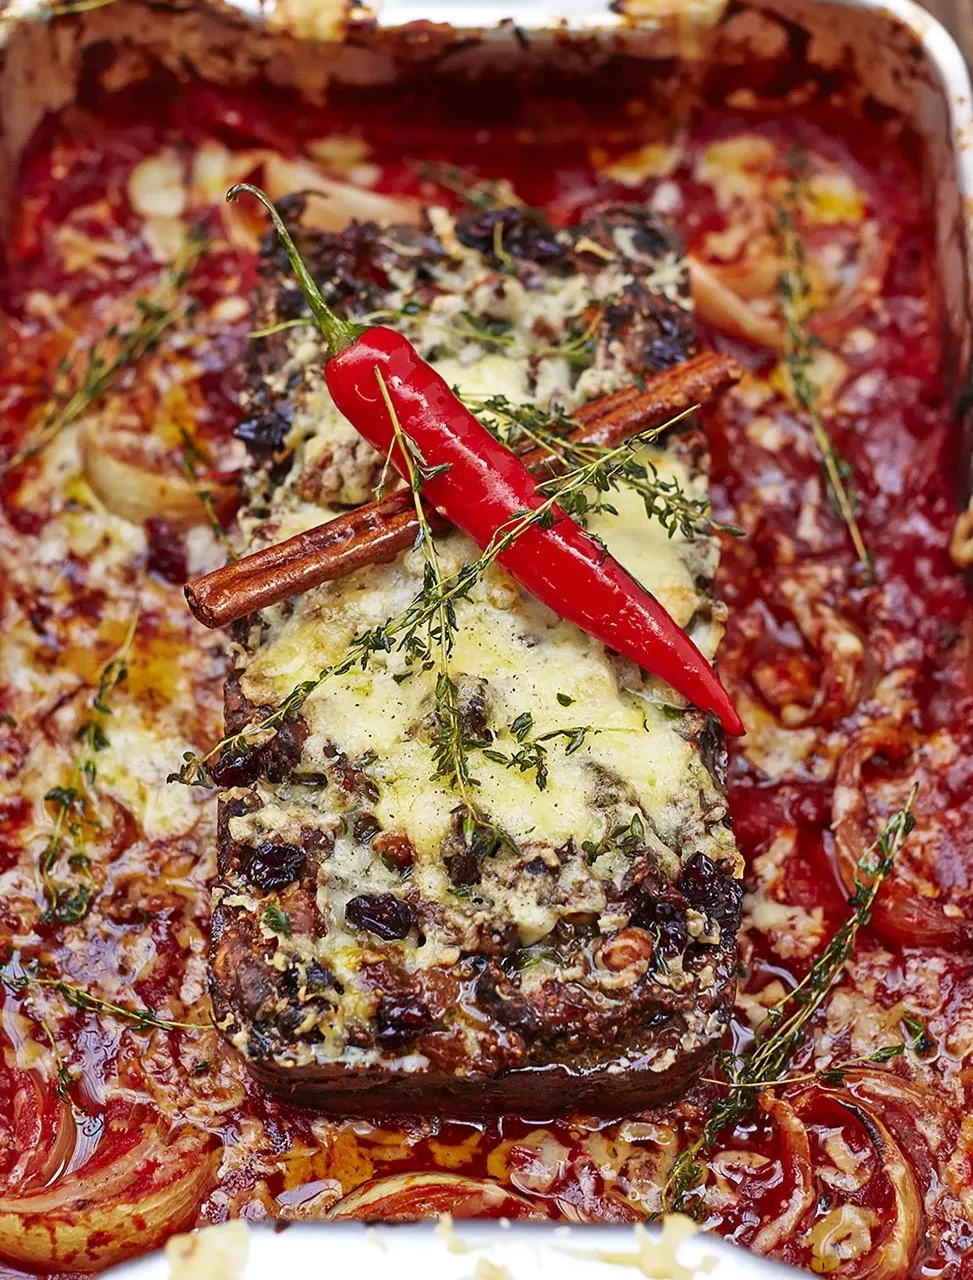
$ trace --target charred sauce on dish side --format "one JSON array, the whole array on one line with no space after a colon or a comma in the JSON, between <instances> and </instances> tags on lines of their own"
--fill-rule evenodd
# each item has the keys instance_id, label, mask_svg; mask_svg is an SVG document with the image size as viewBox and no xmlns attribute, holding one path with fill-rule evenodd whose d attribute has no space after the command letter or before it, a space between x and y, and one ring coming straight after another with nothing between
<instances>
[{"instance_id":1,"label":"charred sauce on dish side","mask_svg":"<svg viewBox=\"0 0 973 1280\"><path fill-rule=\"evenodd\" d=\"M708 148L739 136L763 138L780 162L797 143L851 177L880 233L895 239L880 298L833 339L843 364L830 430L853 471L861 529L875 560L875 585L856 567L843 523L831 512L808 431L773 375L775 357L700 325L700 340L732 351L753 374L748 384L707 413L715 517L744 526L748 538L724 543L719 588L731 611L719 668L746 719L761 726L730 749L730 802L752 892L741 938L741 999L733 1034L744 1049L761 992L791 985L847 912L832 824L834 768L865 727L887 724L892 704L912 755L876 747L857 775L873 824L893 810L911 776L921 777L917 831L886 891L948 903L947 919L961 920L973 898L973 709L970 692L968 596L946 549L957 510L960 435L944 397L939 299L923 181L893 120L831 104L765 113L728 110L715 83L712 104L695 111L672 168L626 188L602 170L649 136L632 71L620 75L605 105L584 112L557 88L486 108L479 99L351 100L298 111L282 92L228 91L196 80L103 90L95 58L81 103L41 126L23 161L3 291L9 350L0 378L0 457L19 444L75 334L97 336L112 302L151 287L159 268L126 188L134 165L169 148L188 164L205 142L297 154L308 141L333 135L363 139L378 191L452 201L420 180L410 159L453 163L512 182L519 195L565 223L605 196L655 197L699 254L734 222L700 172ZM200 1129L199 1157L224 1149L222 1175L185 1222L319 1212L372 1180L422 1171L495 1179L509 1194L489 1202L475 1188L388 1186L362 1217L434 1211L635 1222L654 1210L672 1153L701 1120L714 1086L704 1083L669 1111L607 1121L372 1124L323 1120L266 1097L212 1031L144 1030L103 1014L57 1009L57 1036L71 1080L62 1099L22 1043L47 1044L26 1001L8 990L0 1034L0 1214L18 1194L110 1166L156 1121L181 1118ZM771 1096L711 1152L703 1222L738 1241L806 1267L816 1260L814 1228L840 1209L836 1232L851 1241L840 1274L855 1276L901 1227L892 1148L906 1154L921 1238L908 1248L913 1276L964 1275L963 1253L973 1242L973 1140L968 1119L973 1062L973 953L961 938L949 946L901 941L894 918L865 935L784 1093ZM109 998L184 1020L204 1003L200 957L208 911L206 872L214 837L211 815L173 839L129 841L87 919L55 931L22 903L36 864L23 847L33 816L16 791L34 733L58 739L57 710L42 724L0 723L0 868L18 887L0 903L0 940L23 959L41 959L78 987L98 993L105 974L115 975ZM151 550L133 555L131 578L154 574L154 596L139 620L129 695L185 700L181 734L197 748L218 737L222 669L209 635L174 620L181 606L173 551L153 560ZM31 661L53 674L70 644L111 652L99 627L107 592L69 561L67 604L0 580L0 600L44 640ZM234 430L248 324L244 310L224 309L227 321L205 323L192 394L196 439L219 456ZM193 274L189 291L206 317L228 299L247 298L255 279L255 251L226 244L217 194L177 219L202 218L217 245ZM28 552L65 500L32 487L35 462L0 481L7 553ZM813 1070L907 1039L910 1047L888 1064L830 1083ZM166 657L178 648L203 655L193 685L166 686ZM103 246L68 263L55 231L70 223ZM123 391L135 420L150 418L159 401L135 374ZM859 665L829 702L815 708L815 693L851 655ZM0 676L0 712L15 706L14 692ZM848 681L861 685L856 706L841 700ZM927 1032L919 1049L905 1017ZM823 566L821 578L801 578L805 566ZM42 295L58 298L54 324ZM57 1150L66 1123L74 1140Z\"/></svg>"}]
</instances>

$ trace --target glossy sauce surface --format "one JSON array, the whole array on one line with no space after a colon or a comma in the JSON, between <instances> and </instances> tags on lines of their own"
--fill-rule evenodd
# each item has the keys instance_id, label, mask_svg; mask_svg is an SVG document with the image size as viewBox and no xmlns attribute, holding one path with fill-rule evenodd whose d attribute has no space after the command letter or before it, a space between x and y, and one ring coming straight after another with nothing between
<instances>
[{"instance_id":1,"label":"glossy sauce surface","mask_svg":"<svg viewBox=\"0 0 973 1280\"><path fill-rule=\"evenodd\" d=\"M93 65L81 104L43 125L24 159L3 296L9 348L0 379L0 458L14 450L46 401L60 359L131 313L192 221L204 221L212 243L187 286L197 306L109 396L124 429L165 435L165 466L179 471L183 423L215 476L242 464L234 442L260 217L220 203L226 181L260 174L267 148L385 193L449 201L410 161L446 161L511 183L520 196L565 224L605 197L653 201L702 262L749 267L776 252L772 218L788 194L799 143L812 188L804 230L826 286L885 245L879 294L842 311L840 288L825 297L817 363L826 425L851 470L874 575L863 573L825 490L816 447L776 356L700 322L700 342L733 351L750 372L742 385L707 413L715 515L747 533L725 543L719 588L731 611L719 667L751 732L730 748L730 801L748 873L735 1041L742 1049L765 1007L794 984L848 912L833 815L836 776L855 788L869 840L918 777L917 824L875 916L781 1090L763 1094L751 1120L722 1135L696 1209L707 1226L791 1262L850 1276L959 1275L973 1232L969 1079L973 1060L973 997L967 917L973 885L973 740L969 599L947 549L957 510L959 432L943 393L940 312L929 217L910 143L894 120L852 120L842 100L772 113L726 107L720 85L667 136L621 76L613 101L587 116L556 88L497 106L392 99L297 109L279 94L163 80L110 93ZM673 1109L610 1121L381 1124L324 1120L270 1100L206 1024L205 942L216 816L205 800L169 827L149 816L101 815L92 910L78 925L45 924L36 862L53 814L43 795L68 771L81 708L122 639L136 598L142 606L118 703L167 708L166 731L198 751L219 736L222 659L219 642L185 616L179 569L219 563L219 545L166 528L133 537L105 571L93 572L70 520L98 521L98 505L69 452L59 472L33 459L1 481L4 621L29 666L51 680L34 698L12 659L0 688L0 834L0 940L10 947L0 1063L0 1222L19 1198L110 1167L157 1129L170 1153L133 1166L128 1195L146 1196L157 1169L211 1168L166 1215L171 1225L274 1216L318 1216L333 1209L370 1217L433 1211L634 1222L657 1210L666 1172L719 1086L705 1082ZM203 1026L197 1031L145 1029L105 1012L77 1011L54 988L12 985L29 961L106 1000ZM173 158L172 197L147 214L133 203L132 171L159 155ZM772 316L777 272L751 279L750 298ZM892 1043L905 1049L881 1067L864 1060ZM61 1096L46 1026L64 1062ZM159 771L178 767L180 751L169 742ZM835 1063L853 1064L839 1080L814 1074ZM905 1016L926 1028L921 1053ZM33 1270L13 1252L11 1275ZM416 1171L448 1175L415 1184Z\"/></svg>"}]
</instances>

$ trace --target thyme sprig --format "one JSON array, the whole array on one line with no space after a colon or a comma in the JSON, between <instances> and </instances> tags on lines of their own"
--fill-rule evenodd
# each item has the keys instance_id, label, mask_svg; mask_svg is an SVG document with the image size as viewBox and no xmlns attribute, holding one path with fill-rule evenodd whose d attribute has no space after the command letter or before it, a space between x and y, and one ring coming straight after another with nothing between
<instances>
[{"instance_id":1,"label":"thyme sprig","mask_svg":"<svg viewBox=\"0 0 973 1280\"><path fill-rule=\"evenodd\" d=\"M100 830L96 809L97 799L93 789L97 773L97 754L109 745L105 720L112 715L110 702L115 690L128 678L127 660L140 615L136 610L120 647L101 671L97 688L91 700L89 716L77 731L76 739L80 744L68 783L51 787L44 797L46 802L55 806L53 831L40 856L39 869L46 906L42 918L45 922L78 923L88 912L92 895L90 859L85 849L88 837ZM66 865L82 877L74 884L59 882L55 873L67 839L72 843Z\"/></svg>"},{"instance_id":2,"label":"thyme sprig","mask_svg":"<svg viewBox=\"0 0 973 1280\"><path fill-rule=\"evenodd\" d=\"M906 1044L902 1041L885 1045L868 1055L846 1059L822 1069L791 1074L772 1079L748 1081L738 1087L758 1091L770 1088L777 1089L801 1083L819 1082L833 1085L842 1083L848 1071L870 1065L883 1065L905 1053ZM726 1079L702 1076L702 1082L725 1088L727 1083ZM717 1061L722 1062L728 1055L718 1054ZM731 1053L728 1058L734 1059Z\"/></svg>"},{"instance_id":3,"label":"thyme sprig","mask_svg":"<svg viewBox=\"0 0 973 1280\"><path fill-rule=\"evenodd\" d=\"M854 949L859 930L870 922L874 901L902 846L914 826L912 810L919 783L914 784L903 806L889 818L880 834L860 859L856 869L854 890L848 900L851 913L797 986L769 1009L746 1055L723 1054L720 1059L727 1093L712 1104L698 1137L676 1158L663 1191L663 1205L666 1210L682 1209L688 1195L705 1176L700 1154L713 1146L722 1131L750 1115L758 1091L788 1084L787 1069L794 1054L804 1042L806 1028L841 975Z\"/></svg>"},{"instance_id":4,"label":"thyme sprig","mask_svg":"<svg viewBox=\"0 0 973 1280\"><path fill-rule=\"evenodd\" d=\"M858 559L870 572L873 563L856 517L851 464L841 456L823 422L819 391L811 375L817 343L808 333L806 325L811 313L811 287L807 275L807 249L797 225L797 211L801 203L806 175L806 165L798 155L793 164L786 202L776 209L776 230L785 266L779 279L778 286L785 337L784 359L796 401L807 417L820 455L822 468L836 508L847 528Z\"/></svg>"},{"instance_id":5,"label":"thyme sprig","mask_svg":"<svg viewBox=\"0 0 973 1280\"><path fill-rule=\"evenodd\" d=\"M181 466L205 512L212 531L217 540L223 547L230 561L236 561L238 557L226 529L216 513L211 491L207 488L200 475L200 468L208 468L212 461L193 439L185 429L181 429L182 448L181 453Z\"/></svg>"},{"instance_id":6,"label":"thyme sprig","mask_svg":"<svg viewBox=\"0 0 973 1280\"><path fill-rule=\"evenodd\" d=\"M468 813L477 814L471 791L479 785L472 773L461 718L458 687L453 677L450 663L457 623L455 607L445 594L445 577L422 499L422 484L446 468L428 468L415 445L404 434L382 372L376 366L375 374L393 429L394 439L405 465L419 527L414 549L421 551L424 560L423 589L435 602L435 608L429 612L425 625L425 636L416 627L403 645L409 665L416 664L424 671L436 670L434 722L431 741L435 767L433 779L444 779L461 797Z\"/></svg>"},{"instance_id":7,"label":"thyme sprig","mask_svg":"<svg viewBox=\"0 0 973 1280\"><path fill-rule=\"evenodd\" d=\"M19 994L29 991L33 987L48 988L60 995L67 1003L80 1012L104 1013L130 1023L137 1030L155 1029L200 1031L208 1028L209 1023L192 1023L164 1018L151 1009L140 1006L124 1006L104 999L60 977L49 973L37 962L13 965L9 962L0 968L0 982L12 992Z\"/></svg>"},{"instance_id":8,"label":"thyme sprig","mask_svg":"<svg viewBox=\"0 0 973 1280\"><path fill-rule=\"evenodd\" d=\"M340 660L321 669L316 675L296 685L276 707L263 718L220 740L202 756L187 751L179 772L169 775L169 781L205 786L214 784L208 763L223 752L245 754L267 740L284 723L298 713L312 693L330 679L347 673L356 667L366 668L375 652L407 651L430 621L468 597L490 567L528 528L551 528L556 522L555 506L571 512L585 489L603 487L637 449L692 411L687 409L666 423L630 439L592 461L571 469L537 487L544 497L537 507L516 514L498 528L477 560L462 565L458 571L437 585L424 582L421 590L401 614L355 637Z\"/></svg>"},{"instance_id":9,"label":"thyme sprig","mask_svg":"<svg viewBox=\"0 0 973 1280\"><path fill-rule=\"evenodd\" d=\"M484 424L508 444L525 439L550 454L551 467L581 466L607 453L606 446L565 438L582 425L561 411L550 411L536 405L516 403L501 393L490 396L464 396L467 405L482 418ZM708 499L691 497L675 477L665 477L650 460L632 456L612 477L612 488L628 488L641 497L648 518L661 524L671 539L678 533L688 541L716 529L734 536L742 536L742 530L712 521ZM585 512L575 516L583 520L596 512L617 513L602 493ZM499 430L497 419L507 423L507 431Z\"/></svg>"},{"instance_id":10,"label":"thyme sprig","mask_svg":"<svg viewBox=\"0 0 973 1280\"><path fill-rule=\"evenodd\" d=\"M609 829L600 841L582 841L582 848L589 865L599 857L607 853L616 851L631 854L645 845L647 837L646 818L637 808L627 823L619 822Z\"/></svg>"},{"instance_id":11,"label":"thyme sprig","mask_svg":"<svg viewBox=\"0 0 973 1280\"><path fill-rule=\"evenodd\" d=\"M206 249L208 241L201 230L195 229L188 235L184 246L152 294L135 299L136 319L129 329L121 329L115 324L88 351L80 368L74 368L77 362L68 356L61 362L51 396L20 449L0 469L0 477L38 454L65 428L91 409L125 372L154 348L165 331L185 315L186 305L182 297L182 290L195 265Z\"/></svg>"},{"instance_id":12,"label":"thyme sprig","mask_svg":"<svg viewBox=\"0 0 973 1280\"><path fill-rule=\"evenodd\" d=\"M560 740L564 740L564 755L571 755L583 746L588 736L601 731L589 725L560 728L537 734L533 733L533 718L529 711L518 715L506 728L518 745L517 749L509 754L492 745L481 747L482 754L488 759L525 774L533 773L538 790L545 790L549 779L548 744Z\"/></svg>"}]
</instances>

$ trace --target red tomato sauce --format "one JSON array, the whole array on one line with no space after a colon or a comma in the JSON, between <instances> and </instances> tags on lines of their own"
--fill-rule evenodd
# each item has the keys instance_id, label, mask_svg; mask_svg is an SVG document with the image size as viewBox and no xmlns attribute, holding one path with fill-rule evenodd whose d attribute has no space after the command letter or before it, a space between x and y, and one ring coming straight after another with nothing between
<instances>
[{"instance_id":1,"label":"red tomato sauce","mask_svg":"<svg viewBox=\"0 0 973 1280\"><path fill-rule=\"evenodd\" d=\"M415 162L444 161L512 183L518 194L564 224L604 197L651 200L665 182L689 250L698 254L733 221L700 174L699 160L714 143L743 135L765 138L781 158L797 144L852 178L880 235L895 238L879 297L835 338L844 368L827 428L853 473L861 530L874 559L873 581L857 565L844 525L830 507L807 423L784 393L763 394L778 358L700 323L700 342L732 351L752 374L751 396L733 394L706 412L715 517L745 527L745 539L725 539L719 588L730 614L719 666L732 694L779 728L790 715L803 744L785 759L730 743L729 798L751 890L757 862L789 831L773 890L776 904L829 935L849 913L833 826L835 768L850 743L891 716L881 682L895 678L907 704L894 721L902 752L876 748L859 773L871 823L880 824L911 777L919 776L917 842L886 885L890 907L861 938L843 987L855 996L830 1029L822 1013L780 1099L720 1138L697 1212L711 1229L805 1267L813 1262L813 1226L843 1204L853 1245L840 1274L854 1275L887 1240L903 1210L888 1143L902 1143L917 1199L908 1209L921 1235L907 1250L911 1275L957 1275L971 1238L968 1113L973 1041L949 1034L973 1019L970 953L958 923L969 913L973 860L973 700L970 687L970 601L947 547L957 512L960 435L943 387L943 340L932 229L920 172L887 119L852 120L841 104L746 114L723 106L723 84L681 121L680 154L669 171L626 186L598 170L645 139L631 70L607 102L582 113L564 86L483 102L475 93L445 109L436 96L339 97L326 107L300 107L277 89L237 91L158 78L116 93L100 88L96 60L78 105L42 125L23 160L1 299L11 332L0 382L0 457L11 452L47 398L59 362L78 340L93 341L103 301L151 287L159 272L125 191L133 166L169 147L186 160L205 142L298 155L310 140L336 134L363 139L378 191L459 203L421 177ZM704 1082L670 1110L617 1120L497 1121L476 1125L434 1120L403 1126L326 1121L273 1100L248 1080L213 1034L143 1029L104 1014L75 1009L56 1028L71 1081L59 1094L13 1052L26 1026L4 1022L0 1079L0 1175L8 1194L117 1161L168 1097L175 1111L219 1091L218 1067L239 1090L234 1104L199 1117L205 1150L237 1151L187 1222L298 1213L318 1198L419 1170L495 1179L509 1196L489 1205L444 1186L434 1193L391 1183L361 1216L404 1215L423 1209L634 1222L654 1211L673 1145L687 1142L720 1086ZM184 915L160 882L128 901L124 885L82 948L39 920L0 911L4 939L22 960L40 959L82 989L125 967L134 936L156 959L127 982L128 1001L184 1020L205 997L182 988L187 961ZM218 448L236 427L248 325L243 315L204 340L195 402L198 437ZM931 1046L864 1069L864 1085L815 1080L815 1069L862 1058L855 1038L866 1007L903 1011L928 1029ZM859 638L865 667L856 699L812 705L835 662L827 637L800 623L788 581L806 564L821 572L807 600L828 606L839 635ZM226 297L248 297L256 278L256 256L227 244L216 201L199 211L218 247L194 270L189 289L202 311ZM741 989L747 997L801 978L819 947L793 954L750 915L741 935ZM90 233L125 246L106 266L69 269L54 233L85 207ZM60 506L26 495L19 470L0 485L10 527L25 539L37 536ZM957 930L954 945L909 943L908 903L917 895ZM0 799L0 873L14 866L31 817L24 802ZM203 855L193 833L145 853L149 881ZM66 1108L80 1118L71 1150L28 1169L19 1152L50 1152ZM0 724L11 779L25 751L17 725ZM47 325L32 300L40 290L63 298L60 325ZM32 1019L19 990L8 984L6 1016ZM878 1072L902 1093L876 1102L868 1080ZM778 1237L768 1228L805 1196L804 1208ZM744 1049L752 1030L741 1002L733 1038ZM197 747L219 734L212 714L197 725ZM805 1135L806 1152L795 1156L790 1123ZM43 597L20 603L42 623ZM141 619L138 634L151 638L152 614ZM159 1055L145 1052L150 1035L166 1047ZM805 498L811 481L819 487L813 511ZM0 711L14 700L0 680ZM193 908L205 927L205 898ZM127 1102L110 1085L124 1079Z\"/></svg>"}]
</instances>

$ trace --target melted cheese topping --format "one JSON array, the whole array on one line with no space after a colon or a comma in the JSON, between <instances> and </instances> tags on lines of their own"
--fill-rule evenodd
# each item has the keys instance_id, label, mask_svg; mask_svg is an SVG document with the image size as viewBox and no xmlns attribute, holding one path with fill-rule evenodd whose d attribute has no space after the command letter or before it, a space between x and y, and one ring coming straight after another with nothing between
<instances>
[{"instance_id":1,"label":"melted cheese topping","mask_svg":"<svg viewBox=\"0 0 973 1280\"><path fill-rule=\"evenodd\" d=\"M370 653L366 667L328 678L306 699L301 713L309 731L295 777L325 774L335 751L366 772L378 792L368 809L383 831L407 836L416 853L408 891L442 907L448 922L396 947L407 969L454 964L478 919L515 927L521 947L541 942L564 919L597 919L607 931L625 922L608 903L618 897L631 860L614 848L585 857L580 846L603 846L611 832L640 813L658 873L671 881L699 848L736 869L732 835L719 821L726 808L682 718L683 699L535 600L497 565L457 605L457 623L448 671L460 690L482 695L491 749L508 758L520 748L509 727L527 712L532 718L531 736L586 729L581 746L557 737L546 742L547 785L539 786L536 770L511 767L473 747L468 753L477 806L514 843L488 858L470 904L456 898L443 855L463 799L445 778L437 778L431 731L437 673L408 664L402 651ZM421 316L400 321L420 351L469 402L501 395L514 404L574 405L588 398L592 374L606 393L632 381L615 353L579 376L558 348L593 302L626 285L624 227L614 237L621 253L595 277L543 275L532 286L496 272L457 239L449 218L434 210L433 224L450 260L438 269L443 290ZM241 691L253 705L277 705L297 686L340 662L357 636L402 615L423 588L424 557L414 549L391 565L372 567L308 593L287 609L267 610L241 671ZM355 979L362 960L358 933L345 925L345 906L351 897L402 893L402 879L341 820L347 802L333 785L318 791L288 783L281 789L262 788L262 807L231 819L232 838L248 846L268 838L298 842L303 825L331 832L335 846L319 866L317 904L327 929L313 949L344 984L344 1013L369 1015ZM301 335L279 375L282 385L300 373L304 387L295 402L290 479L272 494L270 520L263 500L255 503L252 540L279 539L320 520L326 502L365 500L383 463L340 415L316 369L321 361L316 338ZM711 656L721 635L720 613L700 591L715 571L716 541L702 532L689 539L648 518L640 495L623 488L609 496L613 508L590 516L589 528ZM706 497L706 481L673 451L645 447L642 459L695 499ZM436 538L441 571L448 578L480 554L470 539L456 532ZM476 336L475 323L503 321L501 350ZM546 855L554 880L523 873L533 850ZM680 267L673 261L659 287L676 289ZM400 294L407 297L414 281L391 270ZM279 949L303 955L308 941L294 938ZM523 980L529 987L547 971L541 960ZM674 963L666 980L674 987L687 980ZM226 905L260 912L233 894ZM632 261L644 266L638 247L631 245Z\"/></svg>"}]
</instances>

